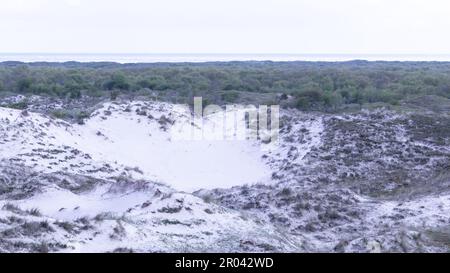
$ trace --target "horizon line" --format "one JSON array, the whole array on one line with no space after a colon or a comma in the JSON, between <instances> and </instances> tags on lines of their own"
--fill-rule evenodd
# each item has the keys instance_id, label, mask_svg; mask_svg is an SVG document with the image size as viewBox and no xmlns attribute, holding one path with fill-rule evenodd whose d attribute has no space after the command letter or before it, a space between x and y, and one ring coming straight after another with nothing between
<instances>
[{"instance_id":1,"label":"horizon line","mask_svg":"<svg viewBox=\"0 0 450 273\"><path fill-rule=\"evenodd\" d=\"M360 55L369 56L435 56L450 56L450 53L269 53L247 53L243 52L239 53L213 52L200 52L196 53L180 52L1 52L0 50L0 54L6 54L10 55L15 54L24 54L29 55L34 54L67 55L130 55L299 55L297 56L306 55L331 55L339 55L343 56L347 55L352 56Z\"/></svg>"}]
</instances>

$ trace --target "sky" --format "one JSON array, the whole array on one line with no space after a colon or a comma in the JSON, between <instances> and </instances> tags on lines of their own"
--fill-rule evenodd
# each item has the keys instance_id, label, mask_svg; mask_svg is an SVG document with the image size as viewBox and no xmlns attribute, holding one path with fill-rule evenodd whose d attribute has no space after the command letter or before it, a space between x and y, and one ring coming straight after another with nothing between
<instances>
[{"instance_id":1,"label":"sky","mask_svg":"<svg viewBox=\"0 0 450 273\"><path fill-rule=\"evenodd\" d=\"M0 52L7 53L210 53L226 53L343 54L450 54L450 1L442 0L220 0L36 0L0 0Z\"/></svg>"}]
</instances>

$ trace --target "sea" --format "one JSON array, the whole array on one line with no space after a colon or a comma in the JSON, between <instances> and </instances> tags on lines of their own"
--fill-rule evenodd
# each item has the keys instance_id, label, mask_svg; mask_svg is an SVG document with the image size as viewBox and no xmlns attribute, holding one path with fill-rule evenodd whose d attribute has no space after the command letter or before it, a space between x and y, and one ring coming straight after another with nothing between
<instances>
[{"instance_id":1,"label":"sea","mask_svg":"<svg viewBox=\"0 0 450 273\"><path fill-rule=\"evenodd\" d=\"M192 62L196 63L203 62L219 62L242 61L264 61L285 62L289 61L334 62L340 62L357 60L376 61L431 61L446 62L450 61L450 54L446 55L416 54L211 54L207 53L203 54L181 54L176 53L168 54L135 54L137 53L129 54L89 53L0 53L0 62L10 61L31 62L67 62L71 61L82 62L105 62L128 63L173 63Z\"/></svg>"}]
</instances>

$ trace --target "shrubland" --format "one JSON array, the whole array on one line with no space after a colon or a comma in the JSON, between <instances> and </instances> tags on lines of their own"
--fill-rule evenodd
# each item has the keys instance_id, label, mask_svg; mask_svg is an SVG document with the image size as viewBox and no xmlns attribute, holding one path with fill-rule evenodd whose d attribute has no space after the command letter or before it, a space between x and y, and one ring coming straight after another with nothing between
<instances>
[{"instance_id":1,"label":"shrubland","mask_svg":"<svg viewBox=\"0 0 450 273\"><path fill-rule=\"evenodd\" d=\"M106 63L30 63L8 62L0 63L0 93L48 96L74 100L84 97L116 99L121 96L149 96L156 99L178 103L192 103L192 96L202 96L207 103L223 104L239 102L244 103L263 104L276 103L304 110L333 111L365 104L383 103L389 105L397 105L402 101L416 98L425 95L431 95L443 98L450 98L450 63L430 62L377 62L354 61L346 62L238 62L128 64Z\"/></svg>"}]
</instances>

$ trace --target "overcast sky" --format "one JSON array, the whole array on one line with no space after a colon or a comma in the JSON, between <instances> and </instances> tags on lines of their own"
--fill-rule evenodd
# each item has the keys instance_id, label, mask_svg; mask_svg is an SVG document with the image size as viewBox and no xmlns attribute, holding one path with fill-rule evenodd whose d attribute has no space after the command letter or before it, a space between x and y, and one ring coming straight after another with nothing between
<instances>
[{"instance_id":1,"label":"overcast sky","mask_svg":"<svg viewBox=\"0 0 450 273\"><path fill-rule=\"evenodd\" d=\"M450 1L442 0L121 0L0 0L0 52L90 53L292 53L296 54L315 53L387 54L450 54Z\"/></svg>"}]
</instances>

